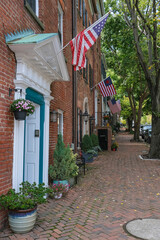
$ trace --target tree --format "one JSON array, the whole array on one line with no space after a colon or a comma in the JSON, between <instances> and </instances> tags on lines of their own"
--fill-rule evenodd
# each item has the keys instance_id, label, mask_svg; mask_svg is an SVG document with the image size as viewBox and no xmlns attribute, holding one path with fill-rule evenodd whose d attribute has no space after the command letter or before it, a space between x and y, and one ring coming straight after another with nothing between
<instances>
[{"instance_id":1,"label":"tree","mask_svg":"<svg viewBox=\"0 0 160 240\"><path fill-rule=\"evenodd\" d=\"M160 7L159 0L155 0L151 1L147 0L122 0L122 8L124 13L125 19L129 27L132 29L136 48L139 61L143 70L148 86L150 92L152 103L152 133L151 144L149 154L149 158L160 158L160 97Z\"/></svg>"},{"instance_id":2,"label":"tree","mask_svg":"<svg viewBox=\"0 0 160 240\"><path fill-rule=\"evenodd\" d=\"M124 96L125 97L121 98L121 110L122 108L121 112L121 116L125 119L126 119L128 127L128 129L131 133L132 127L132 121L133 119L132 110L130 106L129 98Z\"/></svg>"},{"instance_id":3,"label":"tree","mask_svg":"<svg viewBox=\"0 0 160 240\"><path fill-rule=\"evenodd\" d=\"M103 39L102 44L103 48L103 52L105 52L107 65L109 69L112 69L111 74L113 75L113 79L116 80L115 85L118 89L118 93L123 97L124 95L128 96L130 102L130 106L132 111L132 117L134 121L135 130L134 133L134 140L139 142L139 133L142 110L143 103L149 93L146 81L145 80L144 74L138 60L134 41L133 34L130 28L128 28L123 16L119 13L118 15L116 9L116 14L114 16L110 16L106 25L104 31L102 38ZM130 118L127 118L128 123L130 129L131 127ZM114 10L116 8L114 4ZM109 4L107 1L107 6Z\"/></svg>"}]
</instances>

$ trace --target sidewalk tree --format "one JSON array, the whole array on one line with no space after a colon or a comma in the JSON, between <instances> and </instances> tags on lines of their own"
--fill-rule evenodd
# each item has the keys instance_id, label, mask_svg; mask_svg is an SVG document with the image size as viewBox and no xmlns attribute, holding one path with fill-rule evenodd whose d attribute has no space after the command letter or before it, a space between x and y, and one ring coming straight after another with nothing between
<instances>
[{"instance_id":1,"label":"sidewalk tree","mask_svg":"<svg viewBox=\"0 0 160 240\"><path fill-rule=\"evenodd\" d=\"M148 86L150 92L152 103L152 136L150 149L149 154L149 158L160 158L160 97L160 4L159 0L155 0L151 1L147 0L121 0L124 16L129 28L132 29L133 34L136 48L139 61L143 70Z\"/></svg>"},{"instance_id":2,"label":"sidewalk tree","mask_svg":"<svg viewBox=\"0 0 160 240\"><path fill-rule=\"evenodd\" d=\"M103 33L102 40L103 51L106 56L106 60L108 68L108 72L113 72L114 77L113 77L115 85L118 90L119 95L124 96L124 95L128 96L132 113L132 117L134 121L134 140L139 142L139 133L142 110L143 103L148 95L148 89L144 74L138 60L137 54L134 42L133 34L130 28L128 28L123 16L123 15L116 13L114 16L110 16L106 25Z\"/></svg>"},{"instance_id":3,"label":"sidewalk tree","mask_svg":"<svg viewBox=\"0 0 160 240\"><path fill-rule=\"evenodd\" d=\"M126 119L127 124L129 132L133 131L132 130L132 121L133 119L132 110L130 106L129 98L124 96L125 97L121 98L121 110L122 108L121 113L121 117L124 119Z\"/></svg>"}]
</instances>

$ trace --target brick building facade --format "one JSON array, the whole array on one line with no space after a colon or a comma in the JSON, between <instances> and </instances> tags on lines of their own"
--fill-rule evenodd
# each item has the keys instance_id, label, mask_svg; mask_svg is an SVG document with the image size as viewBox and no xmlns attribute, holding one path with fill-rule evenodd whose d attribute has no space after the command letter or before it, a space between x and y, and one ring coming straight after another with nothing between
<instances>
[{"instance_id":1,"label":"brick building facade","mask_svg":"<svg viewBox=\"0 0 160 240\"><path fill-rule=\"evenodd\" d=\"M90 25L104 14L103 1L99 0L68 1L62 0L23 0L12 1L8 0L0 0L0 53L1 57L0 64L0 167L0 194L6 193L9 188L13 188L18 189L19 184L25 180L48 183L48 165L53 159L53 154L59 131L63 134L65 144L70 144L75 150L80 147L81 137L85 134L90 134L93 130L95 125L101 124L101 98L98 89L92 87L98 83L101 79L101 62L100 39L98 39L94 45L86 54L88 62L86 70L74 72L71 63L72 62L70 45L60 52L60 49L66 44L78 33ZM28 117L26 121L18 121L14 119L13 113L10 112L10 105L13 100L21 97L30 99L35 103L37 118L35 114L34 124L40 129L40 134L39 139L31 140L33 133L30 131L33 119ZM50 121L50 114L55 110L58 115L58 119L55 123ZM6 212L1 210L0 219L0 229L5 221ZM28 158L31 158L27 149L31 149L32 156L36 156L37 162L29 162ZM82 116L86 109L90 117L86 123ZM37 146L36 153L33 146Z\"/></svg>"}]
</instances>

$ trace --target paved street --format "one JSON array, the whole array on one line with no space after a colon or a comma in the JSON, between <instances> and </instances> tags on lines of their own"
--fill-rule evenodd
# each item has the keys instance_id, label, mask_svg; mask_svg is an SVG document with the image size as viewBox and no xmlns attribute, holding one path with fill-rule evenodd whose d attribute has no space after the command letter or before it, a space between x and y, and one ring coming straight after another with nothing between
<instances>
[{"instance_id":1,"label":"paved street","mask_svg":"<svg viewBox=\"0 0 160 240\"><path fill-rule=\"evenodd\" d=\"M39 206L37 226L30 233L21 235L12 233L7 227L0 235L0 239L12 240L17 239L25 240L26 239L30 240L34 239L45 240L49 239L52 240L76 240L80 239L85 240L89 239L104 240L132 240L136 238L128 235L125 231L123 227L125 223L137 218L160 218L160 161L141 160L138 156L148 149L145 143L138 143L130 142L131 136L121 132L117 137L119 148L117 152L103 152L94 162L87 165L88 169L86 173L85 177L81 176L78 180L78 184L72 188L66 196L59 200L50 200L47 204Z\"/></svg>"}]
</instances>

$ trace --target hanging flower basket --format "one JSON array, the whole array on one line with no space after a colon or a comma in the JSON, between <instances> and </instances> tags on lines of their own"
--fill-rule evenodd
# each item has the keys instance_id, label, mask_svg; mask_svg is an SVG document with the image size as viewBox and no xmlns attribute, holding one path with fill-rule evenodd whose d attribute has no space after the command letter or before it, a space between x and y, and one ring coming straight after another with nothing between
<instances>
[{"instance_id":1,"label":"hanging flower basket","mask_svg":"<svg viewBox=\"0 0 160 240\"><path fill-rule=\"evenodd\" d=\"M109 120L109 115L104 115L103 119L104 117L104 120Z\"/></svg>"},{"instance_id":2,"label":"hanging flower basket","mask_svg":"<svg viewBox=\"0 0 160 240\"><path fill-rule=\"evenodd\" d=\"M24 111L20 111L16 110L18 111L14 111L14 116L16 120L25 120L27 115L27 112L23 110Z\"/></svg>"},{"instance_id":3,"label":"hanging flower basket","mask_svg":"<svg viewBox=\"0 0 160 240\"><path fill-rule=\"evenodd\" d=\"M30 115L28 114L33 114L35 110L35 108L32 102L28 100L24 99L18 99L14 101L13 102L10 107L11 112L13 112L16 120L25 120L26 116Z\"/></svg>"}]
</instances>

